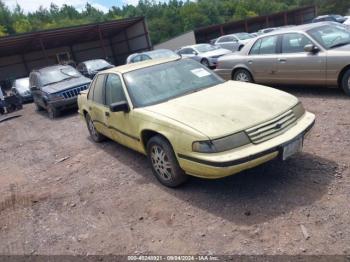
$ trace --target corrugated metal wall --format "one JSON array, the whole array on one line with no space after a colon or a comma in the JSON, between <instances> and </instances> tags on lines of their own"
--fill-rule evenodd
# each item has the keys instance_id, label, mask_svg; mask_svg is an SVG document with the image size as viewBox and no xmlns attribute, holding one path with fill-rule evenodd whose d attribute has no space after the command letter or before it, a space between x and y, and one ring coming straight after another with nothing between
<instances>
[{"instance_id":1,"label":"corrugated metal wall","mask_svg":"<svg viewBox=\"0 0 350 262\"><path fill-rule=\"evenodd\" d=\"M10 56L6 56L6 54L0 54L0 84L4 87L9 88L13 80L19 78L28 76L32 69L44 67L48 65L52 65L57 64L57 54L66 52L70 54L71 59L78 63L87 60L101 58L105 59L107 57L110 62L116 65L124 64L128 55L132 53L151 49L151 45L146 25L143 20L133 25L128 27L117 34L107 39L78 43L68 46L64 46L52 49L46 49L44 54L43 50Z\"/></svg>"},{"instance_id":2,"label":"corrugated metal wall","mask_svg":"<svg viewBox=\"0 0 350 262\"><path fill-rule=\"evenodd\" d=\"M208 42L212 39L216 38L222 35L230 34L240 32L255 32L261 29L272 27L277 27L287 25L297 25L311 22L313 18L317 16L317 11L315 6L309 6L300 8L283 12L276 13L264 16L260 16L238 21L204 27L195 30L196 43L204 43Z\"/></svg>"}]
</instances>

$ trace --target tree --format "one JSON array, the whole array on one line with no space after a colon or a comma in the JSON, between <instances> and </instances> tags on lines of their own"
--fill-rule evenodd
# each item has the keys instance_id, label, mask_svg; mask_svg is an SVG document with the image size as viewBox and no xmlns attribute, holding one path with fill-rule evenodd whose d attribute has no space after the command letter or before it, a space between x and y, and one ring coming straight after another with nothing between
<instances>
[{"instance_id":1,"label":"tree","mask_svg":"<svg viewBox=\"0 0 350 262\"><path fill-rule=\"evenodd\" d=\"M6 31L6 28L4 26L0 25L0 37L2 37L8 35Z\"/></svg>"},{"instance_id":2,"label":"tree","mask_svg":"<svg viewBox=\"0 0 350 262\"><path fill-rule=\"evenodd\" d=\"M349 0L198 0L194 1L186 0L170 0L166 2L159 2L159 0L139 0L138 6L128 5L124 5L121 7L113 7L106 13L104 13L88 3L83 10L79 11L72 6L66 4L60 7L52 3L48 9L41 7L37 11L26 14L18 4L12 11L0 0L0 36L10 34L77 25L138 16L145 16L147 20L150 34L153 44L155 44L182 33L199 27L231 21L255 16L268 14L307 5L316 5L319 11L319 14L334 13L344 14L348 12L350 5Z\"/></svg>"}]
</instances>

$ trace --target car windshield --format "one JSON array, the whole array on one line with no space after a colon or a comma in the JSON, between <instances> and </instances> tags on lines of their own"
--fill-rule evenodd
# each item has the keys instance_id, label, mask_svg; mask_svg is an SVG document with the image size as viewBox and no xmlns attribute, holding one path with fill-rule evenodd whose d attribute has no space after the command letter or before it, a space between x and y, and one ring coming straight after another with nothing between
<instances>
[{"instance_id":1,"label":"car windshield","mask_svg":"<svg viewBox=\"0 0 350 262\"><path fill-rule=\"evenodd\" d=\"M324 48L329 49L337 47L348 44L350 44L350 31L347 31L343 26L339 25L340 26L334 25L326 25L324 26L319 27L309 30L308 32L315 40L321 44Z\"/></svg>"},{"instance_id":2,"label":"car windshield","mask_svg":"<svg viewBox=\"0 0 350 262\"><path fill-rule=\"evenodd\" d=\"M14 88L15 86L17 90L22 92L26 91L30 89L29 78L23 78L15 80Z\"/></svg>"},{"instance_id":3,"label":"car windshield","mask_svg":"<svg viewBox=\"0 0 350 262\"><path fill-rule=\"evenodd\" d=\"M200 53L205 53L210 51L217 50L218 48L218 47L208 44L200 44L202 45L198 45L194 47L195 50Z\"/></svg>"},{"instance_id":4,"label":"car windshield","mask_svg":"<svg viewBox=\"0 0 350 262\"><path fill-rule=\"evenodd\" d=\"M73 67L67 66L68 67L64 67L58 68L45 70L41 75L40 78L43 86L44 86L59 82L69 79L79 77L80 73L75 69Z\"/></svg>"},{"instance_id":5,"label":"car windshield","mask_svg":"<svg viewBox=\"0 0 350 262\"><path fill-rule=\"evenodd\" d=\"M157 51L148 52L144 53L149 56L153 59L167 58L178 57L178 55L172 51L170 50L155 50Z\"/></svg>"},{"instance_id":6,"label":"car windshield","mask_svg":"<svg viewBox=\"0 0 350 262\"><path fill-rule=\"evenodd\" d=\"M111 67L111 64L106 61L102 59L97 59L99 60L93 60L85 62L86 66L87 67L89 71L96 71L107 68Z\"/></svg>"},{"instance_id":7,"label":"car windshield","mask_svg":"<svg viewBox=\"0 0 350 262\"><path fill-rule=\"evenodd\" d=\"M191 93L196 92L205 88L211 87L224 82L221 78L197 62L189 59L184 59L170 62L132 71L124 74L124 79L130 96L135 107L142 107L160 103Z\"/></svg>"},{"instance_id":8,"label":"car windshield","mask_svg":"<svg viewBox=\"0 0 350 262\"><path fill-rule=\"evenodd\" d=\"M238 33L234 35L239 38L241 40L245 40L250 39L255 37L250 34L246 33Z\"/></svg>"}]
</instances>

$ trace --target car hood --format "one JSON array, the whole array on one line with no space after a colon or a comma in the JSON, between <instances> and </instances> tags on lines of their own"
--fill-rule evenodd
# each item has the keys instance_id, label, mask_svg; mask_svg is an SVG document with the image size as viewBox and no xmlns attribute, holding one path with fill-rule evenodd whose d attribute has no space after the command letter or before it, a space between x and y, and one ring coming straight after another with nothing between
<instances>
[{"instance_id":1,"label":"car hood","mask_svg":"<svg viewBox=\"0 0 350 262\"><path fill-rule=\"evenodd\" d=\"M345 45L338 47L328 50L328 52L339 52L341 51L350 52L350 44L346 44L348 45Z\"/></svg>"},{"instance_id":2,"label":"car hood","mask_svg":"<svg viewBox=\"0 0 350 262\"><path fill-rule=\"evenodd\" d=\"M54 93L66 90L77 86L89 84L91 81L89 78L82 76L81 77L73 78L66 80L64 80L60 82L46 86L42 87L42 90L47 93Z\"/></svg>"},{"instance_id":3,"label":"car hood","mask_svg":"<svg viewBox=\"0 0 350 262\"><path fill-rule=\"evenodd\" d=\"M221 48L219 49L203 53L200 54L200 56L209 58L210 57L215 57L225 55L233 52L230 52L232 51L225 49Z\"/></svg>"},{"instance_id":4,"label":"car hood","mask_svg":"<svg viewBox=\"0 0 350 262\"><path fill-rule=\"evenodd\" d=\"M246 129L274 118L290 109L298 102L297 98L287 93L271 88L253 84L231 81L187 95L159 104L147 107L145 109L157 114L162 115L186 125L200 132L211 139L225 136Z\"/></svg>"}]
</instances>

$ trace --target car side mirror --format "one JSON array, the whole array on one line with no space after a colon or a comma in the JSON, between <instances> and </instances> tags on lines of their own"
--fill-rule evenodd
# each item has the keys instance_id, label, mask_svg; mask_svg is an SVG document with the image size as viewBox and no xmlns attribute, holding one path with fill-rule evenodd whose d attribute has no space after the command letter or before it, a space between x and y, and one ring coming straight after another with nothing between
<instances>
[{"instance_id":1,"label":"car side mirror","mask_svg":"<svg viewBox=\"0 0 350 262\"><path fill-rule=\"evenodd\" d=\"M129 112L130 109L129 108L127 101L122 101L120 102L112 103L110 106L110 111L113 112Z\"/></svg>"},{"instance_id":2,"label":"car side mirror","mask_svg":"<svg viewBox=\"0 0 350 262\"><path fill-rule=\"evenodd\" d=\"M319 52L319 48L316 46L312 44L309 44L304 46L304 51L310 53L315 53Z\"/></svg>"}]
</instances>

